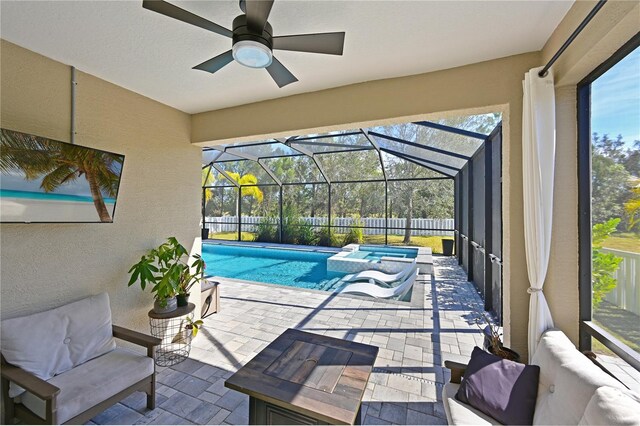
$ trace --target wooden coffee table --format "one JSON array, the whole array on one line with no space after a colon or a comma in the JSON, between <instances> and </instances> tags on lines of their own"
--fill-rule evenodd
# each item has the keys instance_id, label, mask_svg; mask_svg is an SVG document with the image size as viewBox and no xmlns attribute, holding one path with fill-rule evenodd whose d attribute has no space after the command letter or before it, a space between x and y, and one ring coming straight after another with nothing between
<instances>
[{"instance_id":1,"label":"wooden coffee table","mask_svg":"<svg viewBox=\"0 0 640 426\"><path fill-rule=\"evenodd\" d=\"M250 395L249 424L360 424L360 407L365 389L378 352L378 347L304 332L292 329L288 329L225 382L225 387Z\"/></svg>"}]
</instances>

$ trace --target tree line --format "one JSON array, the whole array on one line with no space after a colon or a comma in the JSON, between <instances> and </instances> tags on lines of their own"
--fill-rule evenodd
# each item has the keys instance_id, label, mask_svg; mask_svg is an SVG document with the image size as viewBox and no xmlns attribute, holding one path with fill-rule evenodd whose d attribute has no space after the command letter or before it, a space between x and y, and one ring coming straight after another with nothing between
<instances>
[{"instance_id":1,"label":"tree line","mask_svg":"<svg viewBox=\"0 0 640 426\"><path fill-rule=\"evenodd\" d=\"M306 145L313 151L320 170L310 157L300 155L277 158L264 158L263 163L284 183L300 183L283 187L283 205L288 211L295 210L301 217L328 217L329 199L331 199L331 217L385 217L385 175L388 179L387 198L387 213L389 218L406 218L404 243L411 243L411 219L419 217L439 219L452 218L454 213L454 185L452 179L436 180L420 180L454 174L456 169L464 165L464 160L410 145L379 138L375 140L383 150L379 155L362 134L354 134L323 141L339 143L339 148L323 145ZM240 160L217 164L238 182L249 175L258 186L262 200L258 199L256 192L243 187L241 201L242 214L261 216L279 216L279 187L265 185L276 183L255 161ZM472 155L483 142L418 125L408 123L371 129L392 137L435 148ZM229 187L206 189L205 212L207 216L237 215L237 188ZM499 122L500 114L485 115L447 119L442 122L452 127L464 128L488 134ZM384 149L398 152L411 158L428 157L449 167L425 167L392 154ZM207 185L229 185L228 180L213 170ZM275 147L271 156L285 154L284 149ZM325 178L331 182L331 195Z\"/></svg>"}]
</instances>

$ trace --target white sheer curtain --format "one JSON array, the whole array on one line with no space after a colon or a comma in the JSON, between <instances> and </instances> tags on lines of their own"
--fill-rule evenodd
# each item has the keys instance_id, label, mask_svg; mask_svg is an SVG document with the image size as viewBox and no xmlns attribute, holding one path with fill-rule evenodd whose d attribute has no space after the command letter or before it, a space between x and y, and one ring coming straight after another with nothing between
<instances>
[{"instance_id":1,"label":"white sheer curtain","mask_svg":"<svg viewBox=\"0 0 640 426\"><path fill-rule=\"evenodd\" d=\"M528 336L528 352L530 361L537 346L539 338L544 331L553 326L553 321L546 300L542 291L548 267L552 226L553 190L555 159L555 101L553 77L551 71L544 77L538 77L541 68L535 68L526 73L523 83L524 94L523 109L523 174L524 220L526 258L530 288L526 291L530 294Z\"/></svg>"}]
</instances>

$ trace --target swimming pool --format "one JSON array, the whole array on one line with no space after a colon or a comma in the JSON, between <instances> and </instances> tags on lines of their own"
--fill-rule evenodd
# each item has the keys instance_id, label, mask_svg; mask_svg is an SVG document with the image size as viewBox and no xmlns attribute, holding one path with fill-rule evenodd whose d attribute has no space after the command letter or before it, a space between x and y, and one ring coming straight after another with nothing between
<instances>
[{"instance_id":1,"label":"swimming pool","mask_svg":"<svg viewBox=\"0 0 640 426\"><path fill-rule=\"evenodd\" d=\"M332 291L341 285L340 279L344 274L327 271L327 259L336 253L246 246L202 243L202 256L206 263L206 275L215 276L310 289Z\"/></svg>"},{"instance_id":2,"label":"swimming pool","mask_svg":"<svg viewBox=\"0 0 640 426\"><path fill-rule=\"evenodd\" d=\"M379 261L383 257L408 258L416 258L419 250L411 248L382 247L378 247L361 245L358 250L352 252L344 257L350 258Z\"/></svg>"}]
</instances>

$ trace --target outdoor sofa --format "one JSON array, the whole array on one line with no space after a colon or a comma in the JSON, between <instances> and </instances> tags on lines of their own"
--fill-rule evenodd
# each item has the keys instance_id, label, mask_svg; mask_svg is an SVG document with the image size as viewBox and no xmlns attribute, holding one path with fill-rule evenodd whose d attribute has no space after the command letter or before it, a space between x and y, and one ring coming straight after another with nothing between
<instances>
[{"instance_id":1,"label":"outdoor sofa","mask_svg":"<svg viewBox=\"0 0 640 426\"><path fill-rule=\"evenodd\" d=\"M533 425L635 425L640 424L640 395L628 390L624 385L603 371L577 349L561 330L552 329L545 332L542 336L531 363L540 367L538 390L533 420ZM445 366L451 370L451 381L443 388L443 401L448 422L453 425L491 425L500 423L491 417L458 400L456 395L467 365L446 361Z\"/></svg>"},{"instance_id":2,"label":"outdoor sofa","mask_svg":"<svg viewBox=\"0 0 640 426\"><path fill-rule=\"evenodd\" d=\"M155 409L155 347L160 344L160 339L120 327L112 325L109 298L106 292L44 312L2 321L0 338L2 357L1 371L4 412L3 424L12 424L17 418L24 424L82 424L135 391L147 392L147 408ZM115 337L146 348L146 354L116 346Z\"/></svg>"}]
</instances>

